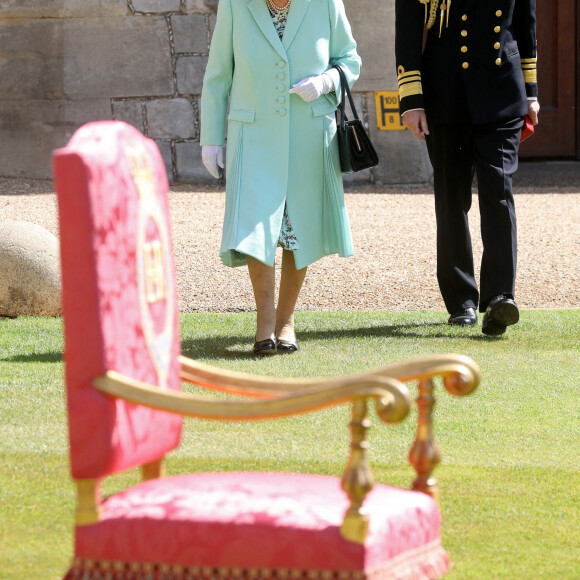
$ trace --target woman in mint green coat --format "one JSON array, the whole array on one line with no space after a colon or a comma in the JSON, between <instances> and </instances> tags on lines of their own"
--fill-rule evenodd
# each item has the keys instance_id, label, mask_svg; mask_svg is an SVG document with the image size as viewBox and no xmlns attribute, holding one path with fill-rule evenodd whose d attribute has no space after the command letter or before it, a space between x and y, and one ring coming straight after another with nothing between
<instances>
[{"instance_id":1,"label":"woman in mint green coat","mask_svg":"<svg viewBox=\"0 0 580 580\"><path fill-rule=\"evenodd\" d=\"M201 97L201 141L203 162L213 176L219 177L218 166L223 167L222 153L227 115L226 202L221 249L222 263L233 267L247 264L255 295L258 314L254 353L293 352L298 349L294 328L294 308L308 265L326 255L337 253L344 257L352 255L352 242L345 204L337 146L335 113L340 93L339 75L332 65L341 65L350 85L359 77L360 61L342 0L220 0ZM281 281L277 311L274 307L274 264L277 245L283 248Z\"/></svg>"}]
</instances>

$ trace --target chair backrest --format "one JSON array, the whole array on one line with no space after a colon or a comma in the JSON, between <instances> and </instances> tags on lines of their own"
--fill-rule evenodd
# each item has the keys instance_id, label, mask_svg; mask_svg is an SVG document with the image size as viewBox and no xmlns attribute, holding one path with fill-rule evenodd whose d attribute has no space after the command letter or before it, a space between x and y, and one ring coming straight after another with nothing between
<instances>
[{"instance_id":1,"label":"chair backrest","mask_svg":"<svg viewBox=\"0 0 580 580\"><path fill-rule=\"evenodd\" d=\"M53 153L53 170L59 208L67 396L72 476L76 479L96 479L133 467L155 461L180 443L182 417L134 405L106 396L93 388L93 380L109 370L167 389L180 389L178 356L180 352L176 281L169 223L168 198L169 187L163 161L155 143L126 123L107 121L87 124L75 133L67 146Z\"/></svg>"}]
</instances>

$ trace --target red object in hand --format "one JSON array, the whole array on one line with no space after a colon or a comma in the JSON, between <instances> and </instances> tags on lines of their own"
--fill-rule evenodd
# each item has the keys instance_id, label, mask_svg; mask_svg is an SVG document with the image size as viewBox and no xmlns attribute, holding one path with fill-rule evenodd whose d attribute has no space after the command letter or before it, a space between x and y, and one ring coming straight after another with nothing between
<instances>
[{"instance_id":1,"label":"red object in hand","mask_svg":"<svg viewBox=\"0 0 580 580\"><path fill-rule=\"evenodd\" d=\"M534 126L530 116L526 114L524 117L524 125L522 129L521 135L520 142L522 142L529 137L534 133Z\"/></svg>"}]
</instances>

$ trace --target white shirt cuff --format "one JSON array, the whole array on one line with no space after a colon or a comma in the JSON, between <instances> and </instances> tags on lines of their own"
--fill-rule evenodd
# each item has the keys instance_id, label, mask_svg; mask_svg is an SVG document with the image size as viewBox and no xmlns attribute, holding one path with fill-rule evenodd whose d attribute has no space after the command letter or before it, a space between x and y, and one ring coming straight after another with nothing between
<instances>
[{"instance_id":1,"label":"white shirt cuff","mask_svg":"<svg viewBox=\"0 0 580 580\"><path fill-rule=\"evenodd\" d=\"M403 116L407 113L413 111L424 111L424 109L422 108L415 108L413 109L409 109L404 112L402 116Z\"/></svg>"}]
</instances>

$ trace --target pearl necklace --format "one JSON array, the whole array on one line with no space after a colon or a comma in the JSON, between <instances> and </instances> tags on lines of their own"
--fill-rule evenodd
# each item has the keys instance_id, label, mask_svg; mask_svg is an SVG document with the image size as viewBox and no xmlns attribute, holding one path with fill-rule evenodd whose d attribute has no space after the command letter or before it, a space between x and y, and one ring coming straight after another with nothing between
<instances>
[{"instance_id":1,"label":"pearl necklace","mask_svg":"<svg viewBox=\"0 0 580 580\"><path fill-rule=\"evenodd\" d=\"M270 12L276 17L287 17L290 8L291 0L288 0L285 6L281 8L274 4L273 0L266 0L266 3Z\"/></svg>"}]
</instances>

